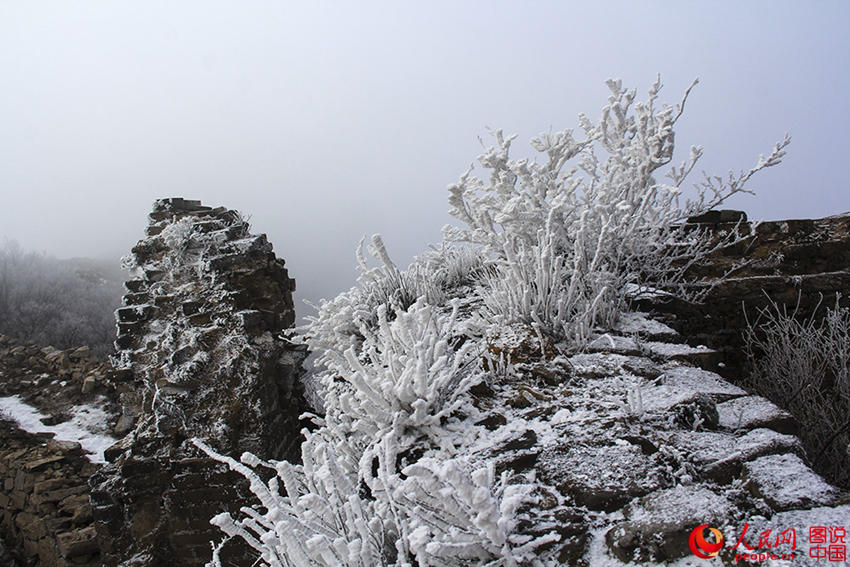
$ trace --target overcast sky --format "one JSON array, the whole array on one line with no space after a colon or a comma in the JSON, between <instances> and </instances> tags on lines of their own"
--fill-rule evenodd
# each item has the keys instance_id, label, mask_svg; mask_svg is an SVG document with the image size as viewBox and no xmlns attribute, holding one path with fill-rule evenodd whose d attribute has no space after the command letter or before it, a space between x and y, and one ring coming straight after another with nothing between
<instances>
[{"instance_id":1,"label":"overcast sky","mask_svg":"<svg viewBox=\"0 0 850 567\"><path fill-rule=\"evenodd\" d=\"M255 232L266 232L298 283L298 298L330 296L353 285L356 244L362 236L381 232L393 257L403 266L439 236L447 221L446 188L473 162L490 127L521 135L515 147L528 154L528 139L546 129L576 128L579 111L596 118L608 95L604 80L613 76L644 93L659 72L665 84L661 99L675 104L694 77L701 78L678 128L678 146L705 145L704 169L716 174L749 167L789 131L794 138L786 162L753 180L758 196L738 198L729 204L762 219L823 216L850 210L847 175L850 85L850 2L564 2L366 2L68 1L54 2L0 0L0 236L57 256L121 257L142 234L153 199L178 195L250 214Z\"/></svg>"}]
</instances>

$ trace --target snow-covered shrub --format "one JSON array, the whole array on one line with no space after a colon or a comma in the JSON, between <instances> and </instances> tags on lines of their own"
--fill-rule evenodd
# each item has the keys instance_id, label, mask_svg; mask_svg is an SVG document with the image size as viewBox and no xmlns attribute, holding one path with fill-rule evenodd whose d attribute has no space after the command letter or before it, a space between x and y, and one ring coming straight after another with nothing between
<instances>
[{"instance_id":1,"label":"snow-covered shrub","mask_svg":"<svg viewBox=\"0 0 850 567\"><path fill-rule=\"evenodd\" d=\"M368 469L376 454L378 441L389 435L399 452L422 440L439 445L449 439L442 434L441 422L451 416L461 405L469 388L481 379L477 345L470 341L455 349L452 329L457 317L457 306L448 314L420 299L406 311L398 313L390 322L385 305L379 306L377 328L373 329L362 323L358 330L365 342L359 347L351 346L341 355L331 351L326 352L324 362L327 369L321 376L325 409L325 439L334 444L349 470Z\"/></svg>"},{"instance_id":2,"label":"snow-covered shrub","mask_svg":"<svg viewBox=\"0 0 850 567\"><path fill-rule=\"evenodd\" d=\"M347 472L331 446L319 433L309 434L302 448L303 464L297 466L287 462L265 462L246 452L239 461L219 454L203 442L195 439L194 443L209 456L224 463L247 479L260 506L241 508L242 517L237 519L225 512L211 519L229 538L240 537L256 550L264 564L283 567L308 565L369 567L397 565L440 566L484 565L512 567L532 561L536 547L559 540L555 533L533 538L512 535L517 509L528 499L532 486L525 484L509 484L507 472L496 480L492 465L470 471L464 459L423 459L399 472L387 472L375 478L368 496L358 489L356 475ZM275 470L275 476L266 484L256 471L259 466ZM220 567L219 551L227 539L215 546L211 566ZM386 436L379 445L393 453Z\"/></svg>"},{"instance_id":3,"label":"snow-covered shrub","mask_svg":"<svg viewBox=\"0 0 850 567\"><path fill-rule=\"evenodd\" d=\"M386 306L394 311L402 311L407 309L420 297L426 297L432 305L442 303L443 297L439 290L433 283L423 276L423 271L419 265L415 264L406 271L400 271L390 257L380 236L374 235L368 248L370 255L379 260L382 265L376 268L368 268L366 260L362 252L363 241L358 248L357 255L361 272L361 276L358 282L366 295L368 304L374 307L381 305Z\"/></svg>"},{"instance_id":4,"label":"snow-covered shrub","mask_svg":"<svg viewBox=\"0 0 850 567\"><path fill-rule=\"evenodd\" d=\"M213 520L229 537L243 537L268 565L411 565L410 558L415 556L419 565L472 565L492 561L494 565L514 565L536 546L553 538L519 542L515 554L508 536L521 497L516 486L507 487L507 476L495 484L492 473L476 472L453 462L451 436L440 426L464 403L467 390L480 379L480 363L474 341L453 348L452 342L457 306L448 314L420 299L390 322L385 305L379 307L377 329L359 328L365 339L361 349L349 347L343 356L329 356L324 395L326 415L315 420L322 426L302 444L302 465L264 463L252 455L242 455L243 464L219 455L197 440L196 445L248 478L262 509L244 508L242 520L223 514ZM397 471L402 455L415 445L441 451L445 460L424 459ZM266 485L247 465L270 465L278 476ZM277 491L282 481L286 494Z\"/></svg>"},{"instance_id":5,"label":"snow-covered shrub","mask_svg":"<svg viewBox=\"0 0 850 567\"><path fill-rule=\"evenodd\" d=\"M826 310L825 316L818 317L816 312L804 320L774 303L759 312L757 319L749 325L745 332L745 349L751 369L747 384L753 390L769 398L792 413L800 423L800 436L815 466L836 484L850 486L850 350L850 308L840 306L836 298L836 305Z\"/></svg>"},{"instance_id":6,"label":"snow-covered shrub","mask_svg":"<svg viewBox=\"0 0 850 567\"><path fill-rule=\"evenodd\" d=\"M605 231L595 235L582 232L576 235L574 253L570 254L562 250L550 224L550 218L545 226L538 230L534 241L530 243L519 237L507 237L504 243L504 259L499 270L489 277L484 295L484 303L487 311L495 320L505 324L516 322L528 323L558 336L567 336L580 344L587 338L595 325L614 324L620 306L617 300L617 274L606 268L609 262L604 255L605 248L599 244L593 251L594 257L588 260L584 255L587 250L583 239L596 236L602 242L606 237Z\"/></svg>"},{"instance_id":7,"label":"snow-covered shrub","mask_svg":"<svg viewBox=\"0 0 850 567\"><path fill-rule=\"evenodd\" d=\"M475 343L467 342L455 351L450 343L451 332L457 313L457 308L448 317L437 308L420 299L406 311L399 313L394 321L388 321L386 306L382 305L378 307L378 328L359 353L353 348L349 348L343 357L333 363L331 369L353 388L340 396L339 407L354 423L357 432L368 437L381 436L390 428L412 429L425 434L435 427L439 430L440 420L449 417L459 406L463 394L481 378L469 368L477 363ZM365 327L362 332L371 333Z\"/></svg>"},{"instance_id":8,"label":"snow-covered shrub","mask_svg":"<svg viewBox=\"0 0 850 567\"><path fill-rule=\"evenodd\" d=\"M364 243L362 239L356 253L360 275L356 286L329 301L323 300L317 308L317 316L309 318L310 324L306 330L310 348L315 352L326 352L342 355L352 346L356 348L363 343L364 334L374 330L378 323L378 307L384 306L390 318L395 317L396 312L406 310L421 296L434 305L442 304L445 297L434 279L428 276L426 265L414 263L407 271L401 271L391 259L380 236L375 234L367 248L370 256L381 263L376 267L369 267L364 251Z\"/></svg>"},{"instance_id":9,"label":"snow-covered shrub","mask_svg":"<svg viewBox=\"0 0 850 567\"><path fill-rule=\"evenodd\" d=\"M532 539L510 536L515 524L516 511L529 497L532 486L517 484L509 485L507 472L497 482L492 465L478 469L469 474L458 460L441 461L434 459L424 459L404 469L405 479L395 491L394 498L408 510L409 521L407 529L410 551L420 566L486 565L511 567L532 560L537 547L558 539L558 535L550 534Z\"/></svg>"},{"instance_id":10,"label":"snow-covered shrub","mask_svg":"<svg viewBox=\"0 0 850 567\"><path fill-rule=\"evenodd\" d=\"M387 560L396 554L392 537L396 534L383 525L382 518L375 512L375 502L359 498L354 476L344 471L329 444L309 434L302 448L302 465L294 465L284 461L272 463L263 461L248 453L243 454L241 462L219 454L198 439L193 442L209 456L226 464L249 480L252 493L257 497L261 508L242 507L242 519L235 519L228 513L219 514L211 520L229 537L240 537L256 550L264 564L274 567L311 565L371 567L388 564ZM268 483L264 482L252 467L272 468L276 474ZM212 565L221 566L218 554L223 542L215 547Z\"/></svg>"},{"instance_id":11,"label":"snow-covered shrub","mask_svg":"<svg viewBox=\"0 0 850 567\"><path fill-rule=\"evenodd\" d=\"M476 285L494 273L495 266L480 246L460 246L444 241L426 253L411 267L423 270L426 277L448 297L453 297L459 290Z\"/></svg>"},{"instance_id":12,"label":"snow-covered shrub","mask_svg":"<svg viewBox=\"0 0 850 567\"><path fill-rule=\"evenodd\" d=\"M322 300L314 317L308 317L310 324L304 330L311 351L320 353L319 366L325 366L326 358L332 354L339 359L351 346L359 351L366 334L374 333L379 323L378 308L385 308L387 320L395 318L397 312L407 310L419 297L431 305L442 306L463 286L473 286L492 271L491 262L478 247L470 247L441 243L418 258L403 272L391 259L380 236L374 235L366 249L369 255L381 263L376 267L369 267L362 240L356 252L360 274L356 286L330 300Z\"/></svg>"},{"instance_id":13,"label":"snow-covered shrub","mask_svg":"<svg viewBox=\"0 0 850 567\"><path fill-rule=\"evenodd\" d=\"M692 146L689 159L669 171L666 182L656 179L656 171L672 162L674 147L674 127L682 113L690 88L679 105L657 107L660 79L651 87L647 101L635 103L635 91L624 89L620 81L607 81L611 94L597 124L581 114L579 118L584 137L576 140L571 130L543 134L531 141L534 149L545 157L541 163L527 159L510 160L510 148L514 137L495 132L496 144L477 159L490 174L488 183L472 175L472 167L450 189L451 214L467 226L444 228L446 240L479 243L500 259L500 271L493 279L490 309L511 320L538 321L552 334L581 342L590 327L610 324L626 299L624 291L634 286L669 289L692 299L696 298L681 286L686 270L709 254L742 238L737 230L714 237L682 221L718 205L735 193L749 192L746 184L757 171L778 164L789 141L787 137L748 171L724 179L708 176L696 186L695 198L681 202L682 186L702 155L702 148Z\"/></svg>"},{"instance_id":14,"label":"snow-covered shrub","mask_svg":"<svg viewBox=\"0 0 850 567\"><path fill-rule=\"evenodd\" d=\"M455 328L458 311L457 302L449 313L421 298L390 321L386 305L379 305L376 329L363 324L356 330L363 338L362 346L351 346L342 354L326 352L323 399L327 411L302 446L302 464L266 463L250 454L243 455L241 463L218 454L198 440L197 446L248 478L260 507L243 509L241 520L223 513L212 520L230 537L241 537L259 552L263 561L270 565L405 565L443 565L519 565L538 546L558 538L553 535L514 542L510 536L516 510L529 490L509 482L506 474L496 483L491 466L474 464L455 454L454 435L442 426L468 401L467 390L481 379L480 346L472 340L458 344ZM277 477L264 484L251 467L274 467ZM415 447L423 457L410 454Z\"/></svg>"}]
</instances>

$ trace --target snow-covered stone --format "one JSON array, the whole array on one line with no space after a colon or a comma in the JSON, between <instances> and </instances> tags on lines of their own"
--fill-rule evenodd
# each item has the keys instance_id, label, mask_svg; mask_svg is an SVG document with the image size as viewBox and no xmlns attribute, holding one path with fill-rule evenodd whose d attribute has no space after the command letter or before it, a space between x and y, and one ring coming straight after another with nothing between
<instances>
[{"instance_id":1,"label":"snow-covered stone","mask_svg":"<svg viewBox=\"0 0 850 567\"><path fill-rule=\"evenodd\" d=\"M797 434L798 427L792 415L761 396L745 396L716 404L721 427L732 430L743 430L759 428L767 428L784 434Z\"/></svg>"},{"instance_id":2,"label":"snow-covered stone","mask_svg":"<svg viewBox=\"0 0 850 567\"><path fill-rule=\"evenodd\" d=\"M634 498L655 491L667 484L656 461L639 447L627 442L620 441L607 445L586 445L582 443L567 443L563 446L549 450L540 456L537 468L541 480L554 486L574 504L593 510L613 511L620 508Z\"/></svg>"},{"instance_id":3,"label":"snow-covered stone","mask_svg":"<svg viewBox=\"0 0 850 567\"><path fill-rule=\"evenodd\" d=\"M744 390L726 381L716 373L689 366L679 365L665 369L662 383L678 391L688 391L712 395L717 401L734 397L743 396L747 394Z\"/></svg>"},{"instance_id":4,"label":"snow-covered stone","mask_svg":"<svg viewBox=\"0 0 850 567\"><path fill-rule=\"evenodd\" d=\"M640 312L629 312L621 314L613 329L616 332L628 335L631 334L637 335L647 340L668 342L673 341L679 336L678 332L667 325L650 318L648 314Z\"/></svg>"},{"instance_id":5,"label":"snow-covered stone","mask_svg":"<svg viewBox=\"0 0 850 567\"><path fill-rule=\"evenodd\" d=\"M795 437L778 433L768 429L756 429L738 437L724 433L711 432L682 431L674 433L670 439L676 447L686 452L690 461L695 465L702 474L716 482L727 483L738 476L744 463L765 455L792 453L801 453L802 449L799 440Z\"/></svg>"},{"instance_id":6,"label":"snow-covered stone","mask_svg":"<svg viewBox=\"0 0 850 567\"><path fill-rule=\"evenodd\" d=\"M657 378L661 373L659 366L649 358L638 356L631 356L602 352L582 353L569 357L569 362L573 369L574 374L585 377L598 377L614 375L619 372L628 373L649 378Z\"/></svg>"},{"instance_id":7,"label":"snow-covered stone","mask_svg":"<svg viewBox=\"0 0 850 567\"><path fill-rule=\"evenodd\" d=\"M763 499L775 510L780 511L799 508L806 508L818 506L835 505L839 495L837 488L828 484L805 464L797 455L790 454L764 456L744 464L743 478L745 479L745 485L754 495Z\"/></svg>"},{"instance_id":8,"label":"snow-covered stone","mask_svg":"<svg viewBox=\"0 0 850 567\"><path fill-rule=\"evenodd\" d=\"M643 349L647 351L655 358L673 361L679 361L688 362L702 368L715 368L720 360L720 354L715 350L702 345L694 347L686 344L677 344L655 341L649 341L641 344Z\"/></svg>"},{"instance_id":9,"label":"snow-covered stone","mask_svg":"<svg viewBox=\"0 0 850 567\"><path fill-rule=\"evenodd\" d=\"M596 352L613 353L629 355L637 355L643 352L637 340L631 337L623 336L616 334L605 333L591 340L587 347L588 352Z\"/></svg>"},{"instance_id":10,"label":"snow-covered stone","mask_svg":"<svg viewBox=\"0 0 850 567\"><path fill-rule=\"evenodd\" d=\"M638 500L625 509L626 520L619 523L608 531L605 537L611 553L624 562L634 561L640 564L651 564L665 562L689 555L688 538L690 531L698 525L707 523L713 526L721 526L727 523L732 515L734 507L727 498L708 487L678 486L659 491Z\"/></svg>"}]
</instances>

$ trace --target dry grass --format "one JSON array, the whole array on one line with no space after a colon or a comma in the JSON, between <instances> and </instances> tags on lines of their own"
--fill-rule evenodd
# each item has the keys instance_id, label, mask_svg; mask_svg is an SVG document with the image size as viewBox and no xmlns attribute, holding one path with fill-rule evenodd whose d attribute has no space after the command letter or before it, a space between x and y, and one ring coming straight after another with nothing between
<instances>
[{"instance_id":1,"label":"dry grass","mask_svg":"<svg viewBox=\"0 0 850 567\"><path fill-rule=\"evenodd\" d=\"M799 316L796 309L790 313L786 308L773 303L759 312L755 321L749 323L745 335L745 347L751 370L747 385L753 390L770 399L793 414L801 425L800 436L806 448L812 465L829 480L843 487L850 487L850 308L839 306L837 297L835 307L826 309L826 313L818 316L818 309L807 319Z\"/></svg>"}]
</instances>

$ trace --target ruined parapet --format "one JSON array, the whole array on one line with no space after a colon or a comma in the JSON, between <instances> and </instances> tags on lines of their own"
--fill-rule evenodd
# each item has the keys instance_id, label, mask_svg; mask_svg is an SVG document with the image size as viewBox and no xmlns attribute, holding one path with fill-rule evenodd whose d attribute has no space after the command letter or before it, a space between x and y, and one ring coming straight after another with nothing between
<instances>
[{"instance_id":1,"label":"ruined parapet","mask_svg":"<svg viewBox=\"0 0 850 567\"><path fill-rule=\"evenodd\" d=\"M699 284L714 286L701 306L665 298L653 298L640 302L640 307L667 315L667 322L680 331L691 344L704 344L720 350L725 366L718 371L732 378L746 374L746 360L742 350L743 334L748 318L752 321L757 317L758 310L767 307L771 301L786 306L789 312L796 311L801 320L825 313L826 307L833 307L839 294L843 306L850 300L846 292L850 287L850 213L818 219L784 220L742 224L742 233L751 235L740 243L718 252L690 271L690 276L716 281L737 264L744 264L719 283ZM739 211L711 211L717 215L692 219L715 231L731 231L736 225L732 213L747 216Z\"/></svg>"},{"instance_id":2,"label":"ruined parapet","mask_svg":"<svg viewBox=\"0 0 850 567\"><path fill-rule=\"evenodd\" d=\"M208 561L215 529L208 523L213 514L242 505L239 484L217 465L201 457L187 439L202 437L222 452L239 456L245 450L273 459L297 459L300 440L299 416L305 408L298 379L305 350L290 343L283 335L294 322L292 295L294 283L264 235L250 235L248 223L235 211L202 206L199 202L176 198L156 201L146 233L124 261L131 273L122 307L117 310L118 335L113 363L126 380L120 387L125 419L133 430L106 454L111 463L94 478L92 498L106 565L136 557L139 565L169 564L200 565Z\"/></svg>"},{"instance_id":3,"label":"ruined parapet","mask_svg":"<svg viewBox=\"0 0 850 567\"><path fill-rule=\"evenodd\" d=\"M203 436L225 451L249 450L275 458L297 455L297 428L291 429L299 402L296 381L302 353L280 335L295 322L291 291L295 288L281 259L276 258L265 235L250 235L248 225L236 211L202 206L198 201L170 199L156 201L146 234L126 260L133 278L126 283L125 305L117 310L118 329L116 367L131 372L136 392L141 394L139 433L170 437Z\"/></svg>"}]
</instances>

